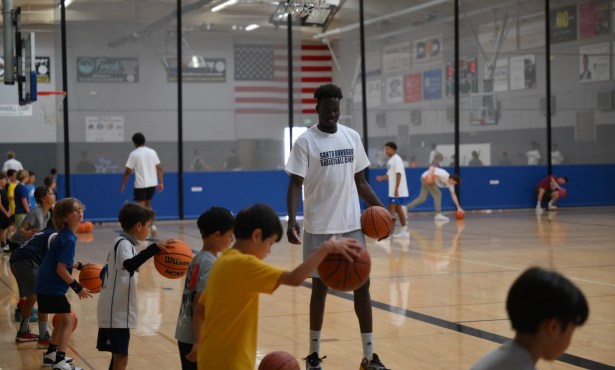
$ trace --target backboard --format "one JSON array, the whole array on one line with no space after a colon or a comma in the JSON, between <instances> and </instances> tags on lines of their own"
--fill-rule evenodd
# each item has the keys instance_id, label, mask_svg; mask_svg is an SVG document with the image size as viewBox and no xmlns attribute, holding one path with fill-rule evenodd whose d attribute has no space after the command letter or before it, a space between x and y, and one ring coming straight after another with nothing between
<instances>
[{"instance_id":1,"label":"backboard","mask_svg":"<svg viewBox=\"0 0 615 370\"><path fill-rule=\"evenodd\" d=\"M17 74L19 101L20 105L28 104L37 100L37 75L35 65L36 54L35 53L35 34L31 32L26 33L16 32L17 70Z\"/></svg>"}]
</instances>

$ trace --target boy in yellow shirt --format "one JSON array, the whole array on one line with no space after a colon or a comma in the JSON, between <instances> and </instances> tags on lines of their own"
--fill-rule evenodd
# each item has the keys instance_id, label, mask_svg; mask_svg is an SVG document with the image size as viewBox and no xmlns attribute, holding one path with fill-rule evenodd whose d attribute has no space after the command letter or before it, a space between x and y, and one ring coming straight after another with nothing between
<instances>
[{"instance_id":1,"label":"boy in yellow shirt","mask_svg":"<svg viewBox=\"0 0 615 370\"><path fill-rule=\"evenodd\" d=\"M332 238L323 243L317 251L291 272L267 264L262 260L269 254L272 245L280 240L283 234L283 228L275 211L268 206L258 204L241 211L235 218L234 232L237 241L232 249L225 251L212 267L204 293L200 297L199 303L203 305L205 314L197 360L199 370L216 369L254 370L256 358L259 293L271 294L281 285L299 286L329 253L341 254L351 261L357 256L361 246L356 240L349 238Z\"/></svg>"}]
</instances>

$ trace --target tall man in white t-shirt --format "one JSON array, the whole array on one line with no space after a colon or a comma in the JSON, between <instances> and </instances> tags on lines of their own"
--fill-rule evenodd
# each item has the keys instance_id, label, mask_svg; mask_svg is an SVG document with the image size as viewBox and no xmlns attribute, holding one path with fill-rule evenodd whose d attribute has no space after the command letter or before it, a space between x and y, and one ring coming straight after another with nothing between
<instances>
[{"instance_id":1,"label":"tall man in white t-shirt","mask_svg":"<svg viewBox=\"0 0 615 370\"><path fill-rule=\"evenodd\" d=\"M397 153L397 145L393 142L387 142L385 145L385 152L389 159L387 165L387 171L386 175L379 176L375 177L378 182L389 180L389 210L392 215L397 214L400 220L401 228L397 233L393 235L395 237L408 236L408 232L406 222L406 210L402 205L406 204L409 195L405 170L402 158Z\"/></svg>"},{"instance_id":2,"label":"tall man in white t-shirt","mask_svg":"<svg viewBox=\"0 0 615 370\"><path fill-rule=\"evenodd\" d=\"M285 169L290 176L290 182L287 195L288 217L287 237L291 244L300 244L301 231L296 218L303 186L304 190L304 226L303 248L304 259L311 255L319 245L334 235L355 238L365 247L365 239L361 230L359 196L370 206L383 206L366 180L363 172L370 164L358 133L350 128L338 124L340 113L340 102L343 97L340 88L332 84L328 84L318 87L314 93L319 121L318 125L312 127L299 137L295 142ZM354 291L354 305L361 333L364 357L359 368L366 370L386 370L373 350L372 311L368 280L362 287ZM328 289L314 270L310 306L310 354L305 358L307 370L322 369L322 357L320 357L320 338L324 316L325 302Z\"/></svg>"},{"instance_id":3,"label":"tall man in white t-shirt","mask_svg":"<svg viewBox=\"0 0 615 370\"><path fill-rule=\"evenodd\" d=\"M452 199L457 209L457 212L464 212L461 207L455 192L454 186L460 184L460 177L455 174L449 174L446 170L437 167L431 166L428 170L423 173L421 177L421 189L418 197L411 202L407 207L409 210L418 205L424 203L427 198L428 193L432 195L434 203L436 214L434 218L437 221L447 221L450 219L441 213L441 192L439 188L448 188Z\"/></svg>"},{"instance_id":4,"label":"tall man in white t-shirt","mask_svg":"<svg viewBox=\"0 0 615 370\"><path fill-rule=\"evenodd\" d=\"M133 198L139 204L151 209L151 201L154 195L157 186L159 192L163 192L163 170L161 166L159 158L155 150L145 146L145 138L143 134L139 132L133 135L132 141L136 148L130 154L126 163L126 167L120 190L123 194L126 183L133 170L135 175ZM155 232L154 225L151 232Z\"/></svg>"}]
</instances>

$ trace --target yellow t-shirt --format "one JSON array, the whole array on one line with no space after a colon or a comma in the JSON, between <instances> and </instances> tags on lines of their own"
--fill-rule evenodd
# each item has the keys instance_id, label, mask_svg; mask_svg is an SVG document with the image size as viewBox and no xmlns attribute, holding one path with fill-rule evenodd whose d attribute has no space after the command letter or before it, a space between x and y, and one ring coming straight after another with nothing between
<instances>
[{"instance_id":1,"label":"yellow t-shirt","mask_svg":"<svg viewBox=\"0 0 615 370\"><path fill-rule=\"evenodd\" d=\"M205 318L202 330L202 336L198 351L197 361L199 370L216 370L220 369L237 370L254 370L256 359L259 302L259 293L271 294L279 286L279 279L284 270L267 264L256 256L242 253L235 249L229 249L215 263L210 272L206 288L199 301L205 308Z\"/></svg>"},{"instance_id":2,"label":"yellow t-shirt","mask_svg":"<svg viewBox=\"0 0 615 370\"><path fill-rule=\"evenodd\" d=\"M7 192L9 199L9 206L11 214L15 214L15 209L16 207L14 198L14 194L17 183L9 183L8 185Z\"/></svg>"}]
</instances>

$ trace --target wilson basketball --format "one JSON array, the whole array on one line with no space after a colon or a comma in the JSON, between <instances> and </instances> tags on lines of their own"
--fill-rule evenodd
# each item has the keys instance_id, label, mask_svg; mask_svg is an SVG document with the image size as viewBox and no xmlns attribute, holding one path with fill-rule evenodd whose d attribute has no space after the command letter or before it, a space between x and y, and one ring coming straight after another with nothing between
<instances>
[{"instance_id":1,"label":"wilson basketball","mask_svg":"<svg viewBox=\"0 0 615 370\"><path fill-rule=\"evenodd\" d=\"M101 291L102 285L102 281L100 276L103 266L99 264L88 264L83 266L79 274L79 281L81 285L87 289L92 293L97 293Z\"/></svg>"},{"instance_id":2,"label":"wilson basketball","mask_svg":"<svg viewBox=\"0 0 615 370\"><path fill-rule=\"evenodd\" d=\"M170 252L161 251L154 256L154 263L157 270L162 276L172 279L182 278L187 272L190 262L192 261L193 255L192 251L189 245L182 241L177 240L167 248Z\"/></svg>"},{"instance_id":3,"label":"wilson basketball","mask_svg":"<svg viewBox=\"0 0 615 370\"><path fill-rule=\"evenodd\" d=\"M78 323L78 319L76 314L74 313L76 312L72 312L70 313L72 320L73 324L72 331L74 332L77 327ZM57 328L59 321L59 319L58 314L55 314L52 319L52 324L55 330L56 327Z\"/></svg>"},{"instance_id":4,"label":"wilson basketball","mask_svg":"<svg viewBox=\"0 0 615 370\"><path fill-rule=\"evenodd\" d=\"M460 211L457 211L456 214L456 219L458 220L462 220L464 219L465 213Z\"/></svg>"},{"instance_id":5,"label":"wilson basketball","mask_svg":"<svg viewBox=\"0 0 615 370\"><path fill-rule=\"evenodd\" d=\"M363 285L369 277L371 266L371 260L366 248L362 248L357 259L356 257L353 262L349 262L344 256L337 254L329 254L321 263L318 267L318 271L320 278L328 287L341 291L354 291Z\"/></svg>"},{"instance_id":6,"label":"wilson basketball","mask_svg":"<svg viewBox=\"0 0 615 370\"><path fill-rule=\"evenodd\" d=\"M563 198L567 196L567 192L565 188L560 188L558 191L559 198Z\"/></svg>"},{"instance_id":7,"label":"wilson basketball","mask_svg":"<svg viewBox=\"0 0 615 370\"><path fill-rule=\"evenodd\" d=\"M389 211L382 207L378 206L373 206L367 208L361 215L361 227L364 234L371 238L378 239L385 238L392 234L395 228L395 221Z\"/></svg>"},{"instance_id":8,"label":"wilson basketball","mask_svg":"<svg viewBox=\"0 0 615 370\"><path fill-rule=\"evenodd\" d=\"M282 351L276 351L268 354L261 360L258 370L300 370L299 364L295 358L290 354L286 352Z\"/></svg>"}]
</instances>

